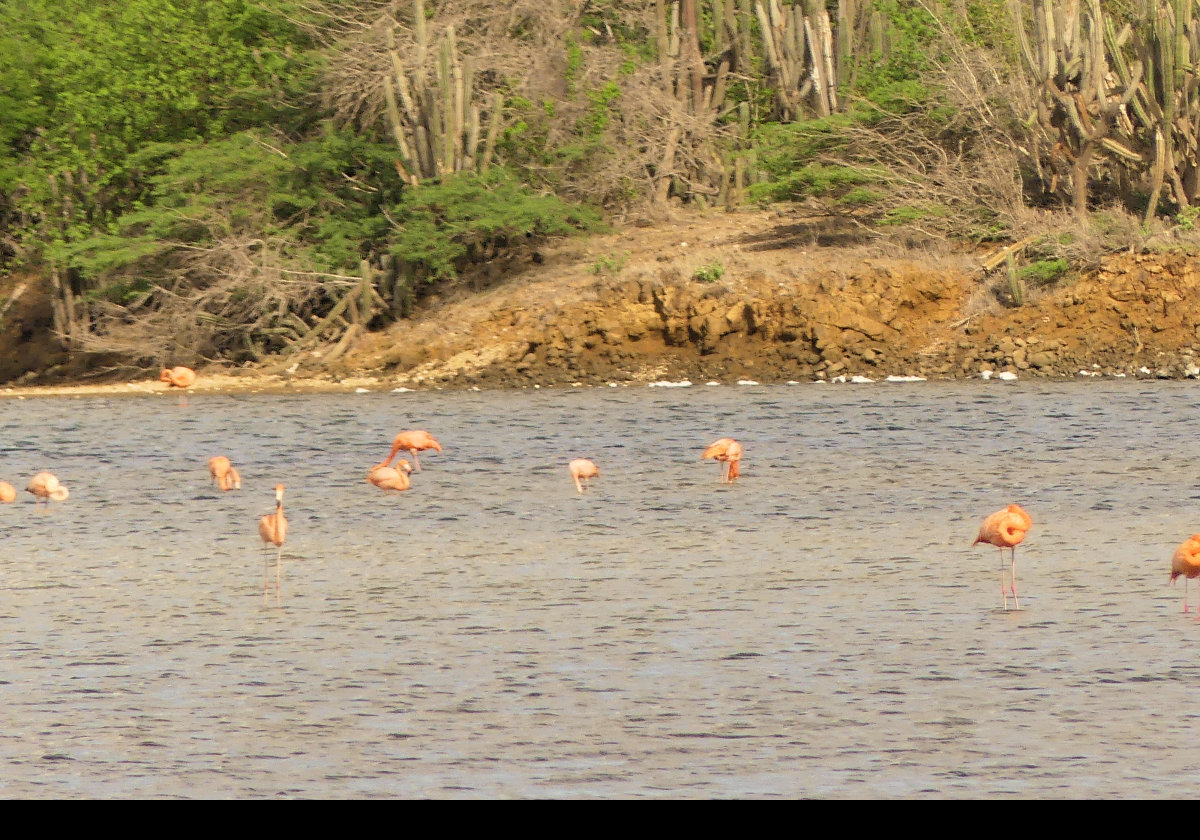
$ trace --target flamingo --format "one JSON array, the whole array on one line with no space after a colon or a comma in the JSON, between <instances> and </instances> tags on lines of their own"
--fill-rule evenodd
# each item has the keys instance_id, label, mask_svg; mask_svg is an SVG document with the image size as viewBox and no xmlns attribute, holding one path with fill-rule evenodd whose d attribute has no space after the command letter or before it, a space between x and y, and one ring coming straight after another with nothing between
<instances>
[{"instance_id":1,"label":"flamingo","mask_svg":"<svg viewBox=\"0 0 1200 840\"><path fill-rule=\"evenodd\" d=\"M16 497L16 491L13 485L9 484L8 482L0 481L0 503L11 503L15 501Z\"/></svg>"},{"instance_id":2,"label":"flamingo","mask_svg":"<svg viewBox=\"0 0 1200 840\"><path fill-rule=\"evenodd\" d=\"M170 369L162 369L160 375L160 381L168 383L168 387L177 387L185 390L196 382L196 374L194 370L183 366L178 366Z\"/></svg>"},{"instance_id":3,"label":"flamingo","mask_svg":"<svg viewBox=\"0 0 1200 840\"><path fill-rule=\"evenodd\" d=\"M186 407L187 403L186 393L188 388L196 382L196 374L191 368L180 366L169 369L162 369L160 375L160 381L168 383L168 390L175 388L181 389L179 401L179 406Z\"/></svg>"},{"instance_id":4,"label":"flamingo","mask_svg":"<svg viewBox=\"0 0 1200 840\"><path fill-rule=\"evenodd\" d=\"M712 458L722 463L722 482L732 483L740 476L739 463L743 454L742 445L736 440L729 438L722 438L709 445L702 454L702 460Z\"/></svg>"},{"instance_id":5,"label":"flamingo","mask_svg":"<svg viewBox=\"0 0 1200 840\"><path fill-rule=\"evenodd\" d=\"M1032 527L1032 520L1028 513L1017 504L1010 504L1005 508L990 515L983 520L977 537L971 547L982 542L997 546L1001 553L1001 584L1004 609L1008 610L1007 599L1009 589L1005 588L1003 555L1004 547L1012 551L1010 580L1015 609L1020 610L1015 583L1015 547L1023 541L1027 532Z\"/></svg>"},{"instance_id":6,"label":"flamingo","mask_svg":"<svg viewBox=\"0 0 1200 840\"><path fill-rule=\"evenodd\" d=\"M400 458L397 463L397 468L379 465L372 468L369 472L366 480L383 490L394 490L398 492L408 490L411 485L409 475L413 469L406 459Z\"/></svg>"},{"instance_id":7,"label":"flamingo","mask_svg":"<svg viewBox=\"0 0 1200 840\"><path fill-rule=\"evenodd\" d=\"M579 493L585 492L585 487L590 489L590 479L598 477L599 471L595 463L588 459L579 458L569 462L568 468Z\"/></svg>"},{"instance_id":8,"label":"flamingo","mask_svg":"<svg viewBox=\"0 0 1200 840\"><path fill-rule=\"evenodd\" d=\"M211 476L221 490L226 491L233 489L241 489L241 482L240 475L227 456L215 456L208 461Z\"/></svg>"},{"instance_id":9,"label":"flamingo","mask_svg":"<svg viewBox=\"0 0 1200 840\"><path fill-rule=\"evenodd\" d=\"M26 489L35 496L35 502L39 499L45 500L48 508L49 500L62 501L68 498L69 494L68 489L60 484L56 476L49 472L40 472L31 479Z\"/></svg>"},{"instance_id":10,"label":"flamingo","mask_svg":"<svg viewBox=\"0 0 1200 840\"><path fill-rule=\"evenodd\" d=\"M288 524L283 509L284 485L278 483L275 487L276 507L274 513L262 516L259 521L259 531L265 549L269 543L277 546L276 581L277 604L279 600L281 570L281 561L282 547L286 538ZM264 565L264 599L268 596L269 585L268 578L268 573L269 553Z\"/></svg>"},{"instance_id":11,"label":"flamingo","mask_svg":"<svg viewBox=\"0 0 1200 840\"><path fill-rule=\"evenodd\" d=\"M1183 576L1185 580L1184 585L1184 603L1183 612L1188 613L1187 594L1187 580L1191 578L1200 577L1200 534L1193 534L1190 538L1181 544L1174 552L1170 577L1170 583L1173 584L1178 577ZM1197 620L1200 620L1200 608L1198 608Z\"/></svg>"},{"instance_id":12,"label":"flamingo","mask_svg":"<svg viewBox=\"0 0 1200 840\"><path fill-rule=\"evenodd\" d=\"M393 459L400 450L404 450L410 453L415 464L415 471L421 471L417 452L430 449L442 452L442 446L428 432L421 430L411 430L398 433L393 442L392 450L386 460L377 466L388 467Z\"/></svg>"}]
</instances>

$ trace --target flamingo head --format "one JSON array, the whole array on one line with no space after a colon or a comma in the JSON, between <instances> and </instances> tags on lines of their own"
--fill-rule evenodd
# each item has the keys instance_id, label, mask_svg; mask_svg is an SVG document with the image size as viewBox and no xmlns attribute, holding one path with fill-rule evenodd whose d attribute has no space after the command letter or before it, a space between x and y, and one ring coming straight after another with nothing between
<instances>
[{"instance_id":1,"label":"flamingo head","mask_svg":"<svg viewBox=\"0 0 1200 840\"><path fill-rule=\"evenodd\" d=\"M277 502L282 503L284 491L285 488L283 484L277 484L274 489Z\"/></svg>"}]
</instances>

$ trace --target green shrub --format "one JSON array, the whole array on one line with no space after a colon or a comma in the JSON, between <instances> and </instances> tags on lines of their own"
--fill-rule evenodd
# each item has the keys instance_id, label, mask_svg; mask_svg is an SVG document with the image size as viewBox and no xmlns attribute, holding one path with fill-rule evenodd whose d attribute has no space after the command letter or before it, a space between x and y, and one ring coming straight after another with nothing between
<instances>
[{"instance_id":1,"label":"green shrub","mask_svg":"<svg viewBox=\"0 0 1200 840\"><path fill-rule=\"evenodd\" d=\"M1018 275L1026 284L1043 287L1053 285L1069 270L1068 260L1064 258L1056 258L1037 261L1018 270Z\"/></svg>"},{"instance_id":2,"label":"green shrub","mask_svg":"<svg viewBox=\"0 0 1200 840\"><path fill-rule=\"evenodd\" d=\"M721 279L725 273L725 269L722 263L718 261L714 261L697 268L693 271L692 278L694 281L704 283L712 283Z\"/></svg>"},{"instance_id":3,"label":"green shrub","mask_svg":"<svg viewBox=\"0 0 1200 840\"><path fill-rule=\"evenodd\" d=\"M598 258L588 269L595 275L607 274L615 275L620 273L628 262L630 256L628 251L615 255L605 254Z\"/></svg>"},{"instance_id":4,"label":"green shrub","mask_svg":"<svg viewBox=\"0 0 1200 840\"><path fill-rule=\"evenodd\" d=\"M418 269L430 280L455 277L459 263L481 256L485 249L552 236L603 228L599 214L586 206L569 204L554 196L538 194L504 168L494 168L484 175L466 172L408 189L389 213L397 225L391 236L391 253Z\"/></svg>"}]
</instances>

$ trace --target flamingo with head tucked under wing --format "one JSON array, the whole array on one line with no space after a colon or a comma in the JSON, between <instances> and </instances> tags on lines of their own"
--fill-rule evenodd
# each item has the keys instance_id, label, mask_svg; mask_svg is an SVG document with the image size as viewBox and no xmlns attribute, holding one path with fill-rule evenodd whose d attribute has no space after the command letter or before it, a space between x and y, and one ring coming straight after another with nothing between
<instances>
[{"instance_id":1,"label":"flamingo with head tucked under wing","mask_svg":"<svg viewBox=\"0 0 1200 840\"><path fill-rule=\"evenodd\" d=\"M160 375L160 381L168 383L168 387L174 387L185 389L194 384L196 380L196 372L188 367L180 366L169 369L162 369Z\"/></svg>"},{"instance_id":2,"label":"flamingo with head tucked under wing","mask_svg":"<svg viewBox=\"0 0 1200 840\"><path fill-rule=\"evenodd\" d=\"M1193 534L1190 538L1181 544L1174 553L1172 560L1170 583L1174 584L1175 580L1180 576L1184 576L1184 600L1183 613L1189 612L1187 597L1187 580L1193 578L1200 577L1200 534ZM1200 607L1198 607L1197 620L1200 620Z\"/></svg>"},{"instance_id":3,"label":"flamingo with head tucked under wing","mask_svg":"<svg viewBox=\"0 0 1200 840\"><path fill-rule=\"evenodd\" d=\"M40 472L31 479L26 489L35 496L35 501L44 500L48 508L50 501L65 501L69 495L68 489L60 484L56 476L49 472Z\"/></svg>"},{"instance_id":4,"label":"flamingo with head tucked under wing","mask_svg":"<svg viewBox=\"0 0 1200 840\"><path fill-rule=\"evenodd\" d=\"M722 482L732 484L740 475L739 463L743 455L743 447L739 442L731 438L722 438L709 445L702 454L702 459L714 459L722 463Z\"/></svg>"},{"instance_id":5,"label":"flamingo with head tucked under wing","mask_svg":"<svg viewBox=\"0 0 1200 840\"><path fill-rule=\"evenodd\" d=\"M1015 547L1023 541L1032 524L1032 520L1028 513L1017 504L1010 504L1005 508L990 515L984 519L972 547L981 542L992 544L1000 549L1001 557L1001 584L1004 609L1008 610L1007 597L1011 589L1015 608L1020 610L1015 581ZM1003 552L1005 548L1011 549L1011 565L1010 586L1006 588Z\"/></svg>"},{"instance_id":6,"label":"flamingo with head tucked under wing","mask_svg":"<svg viewBox=\"0 0 1200 840\"><path fill-rule=\"evenodd\" d=\"M160 375L160 381L168 383L168 390L175 388L181 389L179 404L182 407L187 405L186 392L196 381L196 373L192 369L182 366L178 366L170 369L162 369Z\"/></svg>"}]
</instances>

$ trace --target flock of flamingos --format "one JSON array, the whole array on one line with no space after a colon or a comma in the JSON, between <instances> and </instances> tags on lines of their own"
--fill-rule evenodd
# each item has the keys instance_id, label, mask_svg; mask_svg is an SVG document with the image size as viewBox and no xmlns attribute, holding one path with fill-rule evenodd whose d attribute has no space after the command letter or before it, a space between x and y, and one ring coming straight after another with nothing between
<instances>
[{"instance_id":1,"label":"flock of flamingos","mask_svg":"<svg viewBox=\"0 0 1200 840\"><path fill-rule=\"evenodd\" d=\"M1008 597L1011 592L1014 609L1020 609L1016 589L1015 550L1032 526L1032 517L1016 503L985 517L973 545L985 543L998 547L1001 559L1001 590L1004 609L1008 610ZM382 462L370 468L366 480L384 491L405 491L411 487L410 473L420 471L418 452L429 450L443 452L440 443L425 430L410 430L397 433L388 457ZM275 488L276 510L259 518L259 533L265 549L276 547L276 599L279 599L282 553L288 527L283 507L284 485L278 484ZM1183 612L1188 612L1187 579L1200 577L1200 534L1194 534L1177 548L1173 555L1170 577L1172 585L1181 575L1184 579ZM701 459L713 459L722 464L721 482L732 483L739 477L743 446L733 438L721 438L704 449ZM38 501L65 501L70 493L51 472L40 472L31 479L26 488ZM222 491L241 489L241 476L227 456L215 456L208 461L211 478ZM591 479L599 476L598 466L589 459L579 458L569 462L568 469L579 494L589 489ZM196 372L184 366L161 370L160 380L173 387L187 390L196 380ZM16 489L8 482L0 481L0 503L12 503L17 497ZM264 565L264 598L269 595L269 553ZM413 464L399 456L394 467L390 464L402 450L412 456ZM1011 551L1006 569L1004 551ZM1200 620L1199 605L1196 618Z\"/></svg>"}]
</instances>

